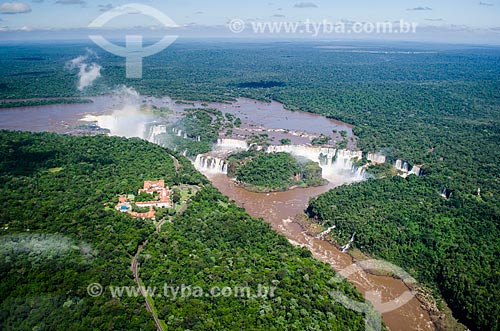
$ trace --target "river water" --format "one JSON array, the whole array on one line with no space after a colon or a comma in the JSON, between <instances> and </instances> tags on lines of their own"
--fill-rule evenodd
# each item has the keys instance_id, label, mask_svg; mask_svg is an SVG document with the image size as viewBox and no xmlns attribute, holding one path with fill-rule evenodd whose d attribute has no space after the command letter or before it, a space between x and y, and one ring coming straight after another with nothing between
<instances>
[{"instance_id":1,"label":"river water","mask_svg":"<svg viewBox=\"0 0 500 331\"><path fill-rule=\"evenodd\" d=\"M303 213L310 199L348 181L338 178L324 187L299 188L285 192L263 193L255 193L247 191L237 185L225 175L216 175L207 173L206 175L221 192L232 199L254 217L261 217L272 225L273 229L283 234L294 244L307 247L317 259L329 264L337 271L342 270L354 263L349 255L341 252L333 245L324 240L311 237L303 230L302 226L294 221L295 215ZM133 115L143 119L144 115L130 110L124 98L104 96L93 98L94 104L53 105L0 110L0 129L31 131L48 131L65 133L70 132L69 128L78 124L85 117L93 116L98 123L107 123L108 129L118 135L142 137L135 126L131 132L123 129L135 121ZM291 138L294 144L304 143L310 140L310 136L322 134L330 136L334 140L340 137L332 130L347 130L350 148L356 145L352 132L352 126L317 115L301 112L293 112L285 109L282 104L276 102L266 103L242 98L233 104L211 103L206 106L219 109L224 113L230 113L241 118L244 123L240 129L234 129L238 139L253 134L265 132L275 141L282 137ZM434 330L429 314L422 308L420 303L415 297L396 310L382 314L384 323L393 331ZM368 292L377 292L381 294L382 302L391 301L409 290L403 281L389 277L370 274L361 270L347 277L366 297ZM177 118L183 110L194 105L176 104L171 98L143 98L134 106L138 111L140 104L149 103L158 106L167 106L174 110L173 118ZM381 310L384 306L375 304L375 309ZM201 103L195 101L194 106L201 107Z\"/></svg>"},{"instance_id":2,"label":"river water","mask_svg":"<svg viewBox=\"0 0 500 331\"><path fill-rule=\"evenodd\" d=\"M207 173L206 175L214 185L225 195L229 197L246 210L251 216L260 217L270 223L275 230L285 235L289 241L294 244L307 247L317 259L331 265L335 270L340 271L352 265L353 261L350 255L343 253L335 246L324 240L315 238L306 234L301 225L294 221L295 216L302 213L306 209L310 198L322 194L340 183L331 183L324 187L299 188L284 192L262 193L250 192L236 185L234 181L225 175ZM415 297L396 310L381 314L383 321L392 331L435 330L434 326L427 311L423 309L421 304ZM347 277L365 297L367 292L380 292L383 303L394 300L409 290L402 280L386 276L372 275L361 270ZM384 306L374 304L376 311L382 310Z\"/></svg>"},{"instance_id":3,"label":"river water","mask_svg":"<svg viewBox=\"0 0 500 331\"><path fill-rule=\"evenodd\" d=\"M99 115L118 107L119 101L109 96L91 98L94 103L74 104L63 104L0 109L0 129L39 132L51 132L64 133L68 132L69 128L77 124L83 115L94 113Z\"/></svg>"},{"instance_id":4,"label":"river water","mask_svg":"<svg viewBox=\"0 0 500 331\"><path fill-rule=\"evenodd\" d=\"M246 98L238 98L234 103L209 103L203 104L199 102L193 102L193 105L180 105L175 103L170 107L177 112L181 112L186 108L193 107L205 107L215 108L226 114L228 113L241 119L243 123L240 128L233 128L233 138L244 140L251 135L266 133L271 139L270 144L280 144L280 139L286 138L291 140L291 144L305 144L310 142L312 137L316 137L320 135L329 136L334 141L342 140L340 132L343 131L347 132L348 147L353 149L356 147L351 125L315 114L298 111L291 111L286 109L283 104L275 101L269 102L263 102Z\"/></svg>"}]
</instances>

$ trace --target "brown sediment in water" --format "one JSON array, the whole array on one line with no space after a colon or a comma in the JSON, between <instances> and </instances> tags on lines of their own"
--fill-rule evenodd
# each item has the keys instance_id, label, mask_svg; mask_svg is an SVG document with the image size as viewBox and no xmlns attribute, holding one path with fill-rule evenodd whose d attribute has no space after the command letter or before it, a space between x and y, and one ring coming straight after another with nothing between
<instances>
[{"instance_id":1,"label":"brown sediment in water","mask_svg":"<svg viewBox=\"0 0 500 331\"><path fill-rule=\"evenodd\" d=\"M300 188L284 192L261 193L249 192L235 184L233 180L224 175L207 175L212 183L224 194L232 199L252 216L262 218L271 224L273 229L285 235L291 243L307 247L316 259L331 265L337 271L343 270L353 264L353 259L349 254L343 253L338 249L337 245L322 239L315 238L303 222L297 222L296 217L304 212L310 198L321 194L338 185L332 184L320 187ZM436 330L433 319L423 303L414 296L405 304L395 310L381 314L384 323L391 331ZM374 304L375 309L379 311L383 309L383 303L393 300L409 290L408 286L402 280L386 275L376 275L362 270L347 277L366 298L367 293L376 291L381 294L382 301L381 305Z\"/></svg>"},{"instance_id":2,"label":"brown sediment in water","mask_svg":"<svg viewBox=\"0 0 500 331\"><path fill-rule=\"evenodd\" d=\"M115 102L111 96L102 96L100 97L93 97L85 98L92 100L92 103L72 104L54 104L48 105L7 108L0 110L0 129L41 132L71 133L71 128L81 123L78 121L86 114L102 114L113 109ZM42 99L26 99L29 100L51 100L54 98L44 98Z\"/></svg>"},{"instance_id":3,"label":"brown sediment in water","mask_svg":"<svg viewBox=\"0 0 500 331\"><path fill-rule=\"evenodd\" d=\"M241 127L232 129L234 133L233 138L244 140L253 134L268 134L271 140L270 144L280 144L280 139L285 138L291 139L292 144L305 144L310 142L312 138L321 135L330 136L333 140L342 141L340 131L347 131L348 147L352 149L356 148L356 140L352 130L353 126L343 122L327 118L322 115L299 111L293 111L286 109L282 103L276 101L266 102L259 101L246 98L238 98L235 102L229 103L219 103L213 102L205 103L197 101L190 101L192 105L179 104L173 103L172 108L175 112L181 112L185 109L194 107L199 108L215 108L219 110L224 114L231 114L241 119L243 123ZM338 133L333 133L334 129ZM293 132L292 136L289 132Z\"/></svg>"},{"instance_id":4,"label":"brown sediment in water","mask_svg":"<svg viewBox=\"0 0 500 331\"><path fill-rule=\"evenodd\" d=\"M438 322L444 318L444 313L439 310L437 302L432 293L432 291L421 284L416 283L412 284L405 283L406 286L415 293L416 298L420 301L423 307L429 314L431 319L436 325L436 330L447 330L438 326L442 323ZM305 233L310 236L315 237L324 231L325 228L311 219L304 213L296 216L293 220L300 225ZM348 253L352 259L353 263L370 260L374 258L357 249L351 249ZM365 272L378 276L385 276L400 279L395 275L388 271L373 269L364 269ZM340 247L336 241L329 235L322 237L322 239L328 242L340 250Z\"/></svg>"}]
</instances>

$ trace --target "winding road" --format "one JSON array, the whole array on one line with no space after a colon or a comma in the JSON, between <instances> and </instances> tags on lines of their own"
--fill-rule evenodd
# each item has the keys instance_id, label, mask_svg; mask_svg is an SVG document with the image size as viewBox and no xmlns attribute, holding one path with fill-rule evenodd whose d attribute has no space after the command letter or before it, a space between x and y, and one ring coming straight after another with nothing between
<instances>
[{"instance_id":1,"label":"winding road","mask_svg":"<svg viewBox=\"0 0 500 331\"><path fill-rule=\"evenodd\" d=\"M147 309L152 315L156 325L158 331L164 331L159 319L153 308L148 300L147 295L144 289L141 285L140 280L138 273L139 266L138 259L140 253L147 244L149 240L147 240L139 246L135 255L132 260L131 266L131 270L134 276L134 280L141 293L145 300L145 304ZM160 229L157 225L157 231Z\"/></svg>"},{"instance_id":2,"label":"winding road","mask_svg":"<svg viewBox=\"0 0 500 331\"><path fill-rule=\"evenodd\" d=\"M174 162L174 166L177 173L179 169L179 162L177 158L170 154L170 155Z\"/></svg>"}]
</instances>

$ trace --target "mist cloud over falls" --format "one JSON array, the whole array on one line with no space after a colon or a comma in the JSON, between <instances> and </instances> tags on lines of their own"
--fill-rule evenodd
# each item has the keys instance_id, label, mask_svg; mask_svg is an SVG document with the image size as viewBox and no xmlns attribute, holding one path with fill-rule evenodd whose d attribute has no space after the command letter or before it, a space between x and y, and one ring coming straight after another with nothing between
<instances>
[{"instance_id":1,"label":"mist cloud over falls","mask_svg":"<svg viewBox=\"0 0 500 331\"><path fill-rule=\"evenodd\" d=\"M81 120L89 122L95 122L99 127L110 130L110 135L130 138L135 137L146 139L148 135L147 130L148 124L155 122L155 116L141 110L141 97L138 92L131 88L123 86L116 89L113 94L113 98L116 103L115 107L111 113L96 116L92 115L87 115Z\"/></svg>"},{"instance_id":2,"label":"mist cloud over falls","mask_svg":"<svg viewBox=\"0 0 500 331\"><path fill-rule=\"evenodd\" d=\"M91 86L95 80L101 76L100 70L103 68L95 62L89 63L89 60L93 58L97 58L97 55L91 50L87 48L87 53L71 60L67 64L67 66L70 70L77 69L79 70L78 74L79 80L77 88L82 91L87 87Z\"/></svg>"}]
</instances>

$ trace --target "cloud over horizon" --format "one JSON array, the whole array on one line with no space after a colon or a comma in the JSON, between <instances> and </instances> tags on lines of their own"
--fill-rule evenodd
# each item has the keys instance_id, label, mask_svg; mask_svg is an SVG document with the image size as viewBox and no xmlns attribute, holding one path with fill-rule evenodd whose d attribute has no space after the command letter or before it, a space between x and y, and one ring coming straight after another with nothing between
<instances>
[{"instance_id":1,"label":"cloud over horizon","mask_svg":"<svg viewBox=\"0 0 500 331\"><path fill-rule=\"evenodd\" d=\"M58 4L67 5L85 5L87 2L83 0L58 0L54 3Z\"/></svg>"},{"instance_id":2,"label":"cloud over horizon","mask_svg":"<svg viewBox=\"0 0 500 331\"><path fill-rule=\"evenodd\" d=\"M3 14L17 14L28 13L32 11L30 6L26 4L22 3L7 2L3 3L0 3L0 13Z\"/></svg>"},{"instance_id":3,"label":"cloud over horizon","mask_svg":"<svg viewBox=\"0 0 500 331\"><path fill-rule=\"evenodd\" d=\"M311 2L301 2L294 5L295 8L318 8L318 7L315 3Z\"/></svg>"},{"instance_id":4,"label":"cloud over horizon","mask_svg":"<svg viewBox=\"0 0 500 331\"><path fill-rule=\"evenodd\" d=\"M429 11L433 9L427 6L424 7L420 6L418 7L406 9L409 11Z\"/></svg>"}]
</instances>

